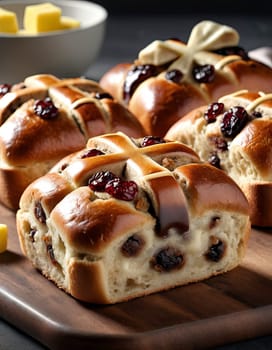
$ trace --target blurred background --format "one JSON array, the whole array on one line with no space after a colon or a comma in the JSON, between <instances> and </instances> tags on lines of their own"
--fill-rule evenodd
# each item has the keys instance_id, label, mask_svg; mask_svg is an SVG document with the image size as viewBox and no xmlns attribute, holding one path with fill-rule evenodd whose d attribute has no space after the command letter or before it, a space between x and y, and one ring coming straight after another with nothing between
<instances>
[{"instance_id":1,"label":"blurred background","mask_svg":"<svg viewBox=\"0 0 272 350\"><path fill-rule=\"evenodd\" d=\"M207 1L199 0L187 0L189 1L181 0L168 0L164 1L152 0L140 0L136 1L124 0L98 0L97 2L105 7L113 14L137 13L139 14L148 13L159 14L180 13L182 14L187 13L193 14L199 12L214 13L238 13L242 16L247 13L251 13L253 14L260 13L269 14L272 18L271 7L269 4L269 0L259 0L254 3L250 3L249 1L241 0L205 0Z\"/></svg>"},{"instance_id":2,"label":"blurred background","mask_svg":"<svg viewBox=\"0 0 272 350\"><path fill-rule=\"evenodd\" d=\"M245 0L190 0L186 1L167 0L163 2L156 0L139 0L135 1L123 0L93 0L107 9L109 14L107 23L105 39L101 52L96 62L91 66L86 75L93 79L97 79L108 69L117 63L134 60L137 56L139 51L155 39L164 40L175 37L186 42L194 25L203 20L213 20L233 27L240 33L240 45L247 51L266 46L272 47L272 14L270 1L264 0L259 0L252 4Z\"/></svg>"}]
</instances>

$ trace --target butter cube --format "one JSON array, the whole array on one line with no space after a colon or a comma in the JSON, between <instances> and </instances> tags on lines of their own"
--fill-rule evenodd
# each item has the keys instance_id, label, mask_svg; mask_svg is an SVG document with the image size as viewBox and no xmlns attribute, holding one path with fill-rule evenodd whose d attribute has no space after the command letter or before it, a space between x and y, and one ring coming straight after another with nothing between
<instances>
[{"instance_id":1,"label":"butter cube","mask_svg":"<svg viewBox=\"0 0 272 350\"><path fill-rule=\"evenodd\" d=\"M4 252L7 248L7 242L8 232L7 225L3 224L0 224L0 253Z\"/></svg>"},{"instance_id":2,"label":"butter cube","mask_svg":"<svg viewBox=\"0 0 272 350\"><path fill-rule=\"evenodd\" d=\"M71 29L80 27L80 22L77 20L73 18L66 16L61 16L60 21L60 29Z\"/></svg>"},{"instance_id":3,"label":"butter cube","mask_svg":"<svg viewBox=\"0 0 272 350\"><path fill-rule=\"evenodd\" d=\"M24 28L26 32L31 33L39 33L53 31L60 29L60 25L61 9L58 7L50 3L41 3L43 4L32 5L26 6L24 13Z\"/></svg>"},{"instance_id":4,"label":"butter cube","mask_svg":"<svg viewBox=\"0 0 272 350\"><path fill-rule=\"evenodd\" d=\"M2 8L0 8L0 32L5 33L17 33L18 31L18 23L16 14L14 12L6 10Z\"/></svg>"}]
</instances>

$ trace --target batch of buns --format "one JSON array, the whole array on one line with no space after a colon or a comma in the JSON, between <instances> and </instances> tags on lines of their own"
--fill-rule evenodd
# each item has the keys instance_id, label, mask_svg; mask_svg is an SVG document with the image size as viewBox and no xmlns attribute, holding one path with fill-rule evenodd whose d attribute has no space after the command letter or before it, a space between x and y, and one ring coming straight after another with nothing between
<instances>
[{"instance_id":1,"label":"batch of buns","mask_svg":"<svg viewBox=\"0 0 272 350\"><path fill-rule=\"evenodd\" d=\"M231 27L204 20L194 27L187 44L175 39L153 42L141 51L134 63L121 63L104 74L99 82L83 78L60 79L50 74L43 74L27 77L25 81L12 86L5 84L0 85L0 202L16 213L17 230L22 251L42 274L73 297L90 303L116 303L201 280L229 271L240 264L245 254L251 226L272 226L272 220L269 213L272 202L272 69L264 64L249 58L239 45L239 34Z\"/></svg>"}]
</instances>

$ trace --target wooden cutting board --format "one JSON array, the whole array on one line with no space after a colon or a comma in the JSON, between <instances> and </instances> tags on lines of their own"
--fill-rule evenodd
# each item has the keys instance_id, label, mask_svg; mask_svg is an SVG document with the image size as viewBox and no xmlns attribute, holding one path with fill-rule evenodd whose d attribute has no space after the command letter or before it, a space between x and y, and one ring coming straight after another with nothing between
<instances>
[{"instance_id":1,"label":"wooden cutting board","mask_svg":"<svg viewBox=\"0 0 272 350\"><path fill-rule=\"evenodd\" d=\"M272 334L272 232L253 229L246 256L241 266L228 273L210 279L201 283L196 283L164 292L141 298L125 303L108 306L87 305L77 301L59 289L34 269L26 258L21 254L16 233L14 214L0 205L0 222L8 224L9 230L8 250L0 256L0 316L51 349L134 349L183 349L205 348Z\"/></svg>"}]
</instances>

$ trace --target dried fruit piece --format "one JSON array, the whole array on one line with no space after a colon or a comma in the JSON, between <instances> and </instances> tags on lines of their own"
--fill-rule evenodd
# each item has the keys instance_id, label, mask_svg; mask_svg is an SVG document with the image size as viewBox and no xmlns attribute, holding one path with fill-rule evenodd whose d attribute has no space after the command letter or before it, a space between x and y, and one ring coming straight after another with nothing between
<instances>
[{"instance_id":1,"label":"dried fruit piece","mask_svg":"<svg viewBox=\"0 0 272 350\"><path fill-rule=\"evenodd\" d=\"M44 224L46 221L46 215L43 208L41 204L42 203L38 201L35 203L34 210L34 214L38 221Z\"/></svg>"},{"instance_id":2,"label":"dried fruit piece","mask_svg":"<svg viewBox=\"0 0 272 350\"><path fill-rule=\"evenodd\" d=\"M211 123L216 121L217 116L224 112L224 104L222 103L216 102L211 104L210 104L204 114L204 119L208 122L206 123Z\"/></svg>"},{"instance_id":3,"label":"dried fruit piece","mask_svg":"<svg viewBox=\"0 0 272 350\"><path fill-rule=\"evenodd\" d=\"M36 242L35 241L35 235L37 232L37 230L35 229L30 229L29 233L29 237L32 243Z\"/></svg>"},{"instance_id":4,"label":"dried fruit piece","mask_svg":"<svg viewBox=\"0 0 272 350\"><path fill-rule=\"evenodd\" d=\"M215 69L213 65L207 64L205 65L199 65L194 67L192 73L195 80L199 83L210 83L214 80L215 76Z\"/></svg>"},{"instance_id":5,"label":"dried fruit piece","mask_svg":"<svg viewBox=\"0 0 272 350\"><path fill-rule=\"evenodd\" d=\"M138 193L138 188L137 184L133 181L127 181L123 180L119 177L109 171L103 171L96 173L89 179L88 184L90 188L94 191L105 192L118 199L128 201L132 201Z\"/></svg>"},{"instance_id":6,"label":"dried fruit piece","mask_svg":"<svg viewBox=\"0 0 272 350\"><path fill-rule=\"evenodd\" d=\"M105 153L97 149L90 149L86 151L81 155L81 159L92 157L105 154Z\"/></svg>"},{"instance_id":7,"label":"dried fruit piece","mask_svg":"<svg viewBox=\"0 0 272 350\"><path fill-rule=\"evenodd\" d=\"M113 197L121 200L130 201L134 200L134 199L138 192L138 188L137 184L133 181L125 181L117 177L108 182L105 187L105 191L109 194L113 196Z\"/></svg>"},{"instance_id":8,"label":"dried fruit piece","mask_svg":"<svg viewBox=\"0 0 272 350\"><path fill-rule=\"evenodd\" d=\"M148 64L147 65L143 65L133 66L133 67L128 73L125 80L123 90L123 96L125 101L128 102L131 97L138 86L141 83L145 80L149 78L158 74L158 67Z\"/></svg>"},{"instance_id":9,"label":"dried fruit piece","mask_svg":"<svg viewBox=\"0 0 272 350\"><path fill-rule=\"evenodd\" d=\"M253 111L253 114L252 112L251 116L256 119L261 118L262 118L262 113L258 111Z\"/></svg>"},{"instance_id":10,"label":"dried fruit piece","mask_svg":"<svg viewBox=\"0 0 272 350\"><path fill-rule=\"evenodd\" d=\"M241 56L242 59L248 60L249 58L247 53L244 48L237 46L228 46L230 47L226 47L215 50L213 52L217 53L224 56L232 55L236 55Z\"/></svg>"},{"instance_id":11,"label":"dried fruit piece","mask_svg":"<svg viewBox=\"0 0 272 350\"><path fill-rule=\"evenodd\" d=\"M59 170L60 173L66 169L69 165L69 163L65 163L63 164L62 164Z\"/></svg>"},{"instance_id":12,"label":"dried fruit piece","mask_svg":"<svg viewBox=\"0 0 272 350\"><path fill-rule=\"evenodd\" d=\"M230 110L224 113L222 121L220 126L222 134L226 137L233 137L237 135L242 129L245 125L249 119L249 116L247 112L243 107L239 106L235 106L235 107L230 108Z\"/></svg>"},{"instance_id":13,"label":"dried fruit piece","mask_svg":"<svg viewBox=\"0 0 272 350\"><path fill-rule=\"evenodd\" d=\"M209 248L209 249L205 255L207 259L213 261L213 262L217 262L223 257L225 250L225 245L221 240L217 239L214 236L213 240L217 243L212 244Z\"/></svg>"},{"instance_id":14,"label":"dried fruit piece","mask_svg":"<svg viewBox=\"0 0 272 350\"><path fill-rule=\"evenodd\" d=\"M155 136L146 136L142 139L141 146L141 147L145 147L150 146L155 144L166 143L166 142L163 138Z\"/></svg>"},{"instance_id":15,"label":"dried fruit piece","mask_svg":"<svg viewBox=\"0 0 272 350\"><path fill-rule=\"evenodd\" d=\"M100 100L103 99L107 98L108 99L113 99L112 95L108 94L110 93L104 92L96 92L95 96L94 96L95 98Z\"/></svg>"},{"instance_id":16,"label":"dried fruit piece","mask_svg":"<svg viewBox=\"0 0 272 350\"><path fill-rule=\"evenodd\" d=\"M156 271L161 272L168 272L181 268L184 263L184 258L182 253L177 249L170 247L166 247L168 248L161 249L151 260L151 265Z\"/></svg>"},{"instance_id":17,"label":"dried fruit piece","mask_svg":"<svg viewBox=\"0 0 272 350\"><path fill-rule=\"evenodd\" d=\"M183 73L180 70L174 69L170 71L168 71L166 72L165 77L168 80L172 81L176 83L180 83L183 77Z\"/></svg>"},{"instance_id":18,"label":"dried fruit piece","mask_svg":"<svg viewBox=\"0 0 272 350\"><path fill-rule=\"evenodd\" d=\"M47 236L46 237L45 235L44 240L46 247L46 249L48 256L50 259L53 265L58 266L59 266L59 264L56 259L55 256L52 244L52 240L51 237Z\"/></svg>"},{"instance_id":19,"label":"dried fruit piece","mask_svg":"<svg viewBox=\"0 0 272 350\"><path fill-rule=\"evenodd\" d=\"M43 100L37 100L34 105L34 110L35 114L44 119L52 119L58 116L58 108L53 104L52 100L48 97Z\"/></svg>"},{"instance_id":20,"label":"dried fruit piece","mask_svg":"<svg viewBox=\"0 0 272 350\"><path fill-rule=\"evenodd\" d=\"M116 178L116 175L109 171L100 171L102 172L98 172L92 175L88 182L89 187L94 191L103 192L105 191L105 187L107 183L111 180Z\"/></svg>"},{"instance_id":21,"label":"dried fruit piece","mask_svg":"<svg viewBox=\"0 0 272 350\"><path fill-rule=\"evenodd\" d=\"M136 234L134 234L125 241L121 248L122 254L127 257L130 257L137 256L143 247L145 242L144 243L144 239L140 236Z\"/></svg>"},{"instance_id":22,"label":"dried fruit piece","mask_svg":"<svg viewBox=\"0 0 272 350\"><path fill-rule=\"evenodd\" d=\"M217 153L212 153L209 158L208 160L209 164L210 164L215 167L219 169L221 169L221 166L220 159Z\"/></svg>"}]
</instances>

